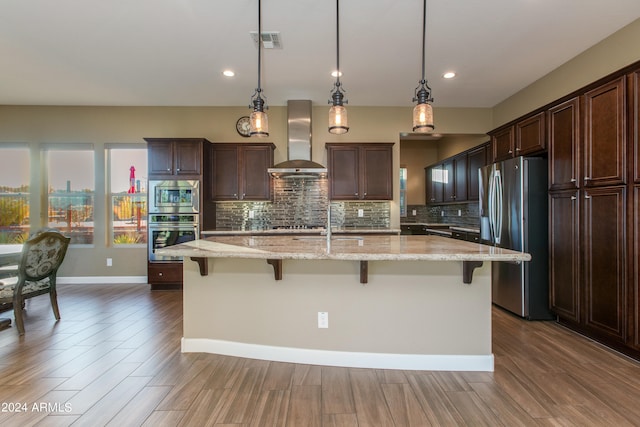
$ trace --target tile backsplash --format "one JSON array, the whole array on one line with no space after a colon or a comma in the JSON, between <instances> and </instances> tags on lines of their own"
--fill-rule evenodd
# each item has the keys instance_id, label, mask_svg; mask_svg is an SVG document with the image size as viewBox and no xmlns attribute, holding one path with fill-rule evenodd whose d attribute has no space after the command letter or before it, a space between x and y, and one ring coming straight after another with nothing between
<instances>
[{"instance_id":1,"label":"tile backsplash","mask_svg":"<svg viewBox=\"0 0 640 427\"><path fill-rule=\"evenodd\" d=\"M442 205L407 205L407 217L400 218L402 223L440 223L475 228L479 228L479 201L473 201ZM412 215L415 209L416 215Z\"/></svg>"},{"instance_id":2,"label":"tile backsplash","mask_svg":"<svg viewBox=\"0 0 640 427\"><path fill-rule=\"evenodd\" d=\"M243 202L216 202L216 229L263 229L267 228L299 225L316 226L326 226L327 214L327 208L329 203L327 179L318 177L299 177L292 179L273 179L272 184L273 196L271 201ZM331 206L331 220L333 227L361 227L386 228L390 227L390 203L386 201L352 201L346 202L332 201Z\"/></svg>"}]
</instances>

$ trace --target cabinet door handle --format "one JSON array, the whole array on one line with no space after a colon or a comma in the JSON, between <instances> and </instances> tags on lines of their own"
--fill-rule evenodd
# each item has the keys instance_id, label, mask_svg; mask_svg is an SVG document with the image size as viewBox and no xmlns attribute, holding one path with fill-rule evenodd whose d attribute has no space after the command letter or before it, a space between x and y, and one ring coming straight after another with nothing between
<instances>
[{"instance_id":1,"label":"cabinet door handle","mask_svg":"<svg viewBox=\"0 0 640 427\"><path fill-rule=\"evenodd\" d=\"M521 149L520 148L516 148L516 151L521 151Z\"/></svg>"},{"instance_id":2,"label":"cabinet door handle","mask_svg":"<svg viewBox=\"0 0 640 427\"><path fill-rule=\"evenodd\" d=\"M584 181L588 181L592 179L591 178L587 176L585 176L584 179Z\"/></svg>"},{"instance_id":3,"label":"cabinet door handle","mask_svg":"<svg viewBox=\"0 0 640 427\"><path fill-rule=\"evenodd\" d=\"M178 168L176 170L177 172L181 172L179 171L182 169Z\"/></svg>"},{"instance_id":4,"label":"cabinet door handle","mask_svg":"<svg viewBox=\"0 0 640 427\"><path fill-rule=\"evenodd\" d=\"M587 194L585 194L585 199L590 199L593 197Z\"/></svg>"},{"instance_id":5,"label":"cabinet door handle","mask_svg":"<svg viewBox=\"0 0 640 427\"><path fill-rule=\"evenodd\" d=\"M576 179L575 178L571 178L570 181L570 182L575 183L576 181Z\"/></svg>"},{"instance_id":6,"label":"cabinet door handle","mask_svg":"<svg viewBox=\"0 0 640 427\"><path fill-rule=\"evenodd\" d=\"M576 200L576 196L571 196L571 200L574 201Z\"/></svg>"},{"instance_id":7,"label":"cabinet door handle","mask_svg":"<svg viewBox=\"0 0 640 427\"><path fill-rule=\"evenodd\" d=\"M237 193L234 193L233 196L235 199L238 199Z\"/></svg>"},{"instance_id":8,"label":"cabinet door handle","mask_svg":"<svg viewBox=\"0 0 640 427\"><path fill-rule=\"evenodd\" d=\"M171 168L167 168L167 170L166 168L167 172L171 172Z\"/></svg>"},{"instance_id":9,"label":"cabinet door handle","mask_svg":"<svg viewBox=\"0 0 640 427\"><path fill-rule=\"evenodd\" d=\"M354 192L356 193L353 195L358 196L358 192Z\"/></svg>"},{"instance_id":10,"label":"cabinet door handle","mask_svg":"<svg viewBox=\"0 0 640 427\"><path fill-rule=\"evenodd\" d=\"M508 154L513 154L513 152L514 151L510 150L509 149Z\"/></svg>"}]
</instances>

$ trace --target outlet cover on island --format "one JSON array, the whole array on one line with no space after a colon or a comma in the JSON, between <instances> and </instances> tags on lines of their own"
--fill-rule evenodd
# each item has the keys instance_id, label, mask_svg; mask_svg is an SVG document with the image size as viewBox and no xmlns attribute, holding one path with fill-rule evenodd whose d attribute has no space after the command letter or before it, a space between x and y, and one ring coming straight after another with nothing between
<instances>
[{"instance_id":1,"label":"outlet cover on island","mask_svg":"<svg viewBox=\"0 0 640 427\"><path fill-rule=\"evenodd\" d=\"M318 328L328 328L328 312L318 312Z\"/></svg>"},{"instance_id":2,"label":"outlet cover on island","mask_svg":"<svg viewBox=\"0 0 640 427\"><path fill-rule=\"evenodd\" d=\"M248 214L249 218L249 219L253 219L254 217L254 212L253 210L249 210Z\"/></svg>"},{"instance_id":3,"label":"outlet cover on island","mask_svg":"<svg viewBox=\"0 0 640 427\"><path fill-rule=\"evenodd\" d=\"M363 209L358 209L358 217L362 217L364 216L364 212Z\"/></svg>"}]
</instances>

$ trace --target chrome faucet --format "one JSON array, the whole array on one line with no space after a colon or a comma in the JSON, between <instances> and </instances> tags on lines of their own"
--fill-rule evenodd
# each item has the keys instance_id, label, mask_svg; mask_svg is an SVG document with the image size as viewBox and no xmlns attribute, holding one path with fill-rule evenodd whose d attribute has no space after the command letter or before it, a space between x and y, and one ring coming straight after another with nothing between
<instances>
[{"instance_id":1,"label":"chrome faucet","mask_svg":"<svg viewBox=\"0 0 640 427\"><path fill-rule=\"evenodd\" d=\"M330 239L331 235L331 206L329 203L327 210L327 238Z\"/></svg>"}]
</instances>

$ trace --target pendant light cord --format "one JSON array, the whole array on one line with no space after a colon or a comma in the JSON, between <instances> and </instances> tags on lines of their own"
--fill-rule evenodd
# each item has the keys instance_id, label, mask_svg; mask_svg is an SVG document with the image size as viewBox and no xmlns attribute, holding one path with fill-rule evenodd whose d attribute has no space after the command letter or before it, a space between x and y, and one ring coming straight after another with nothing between
<instances>
[{"instance_id":1,"label":"pendant light cord","mask_svg":"<svg viewBox=\"0 0 640 427\"><path fill-rule=\"evenodd\" d=\"M261 20L261 0L258 0L258 84L257 88L259 94L261 91L261 51L262 43Z\"/></svg>"},{"instance_id":2,"label":"pendant light cord","mask_svg":"<svg viewBox=\"0 0 640 427\"><path fill-rule=\"evenodd\" d=\"M423 23L422 46L422 82L425 82L425 61L426 53L425 55L426 49L426 0L423 0Z\"/></svg>"},{"instance_id":3,"label":"pendant light cord","mask_svg":"<svg viewBox=\"0 0 640 427\"><path fill-rule=\"evenodd\" d=\"M339 0L336 0L336 36L337 34L336 41L336 66L337 68L336 72L337 76L336 77L336 81L339 87L340 77L339 52L340 43L339 42L340 39L339 34Z\"/></svg>"}]
</instances>

